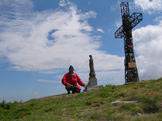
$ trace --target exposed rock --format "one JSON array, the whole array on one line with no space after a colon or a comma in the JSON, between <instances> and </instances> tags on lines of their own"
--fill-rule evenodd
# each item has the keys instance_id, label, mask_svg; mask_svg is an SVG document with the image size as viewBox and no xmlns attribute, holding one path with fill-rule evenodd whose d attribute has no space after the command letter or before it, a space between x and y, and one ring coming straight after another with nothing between
<instances>
[{"instance_id":1,"label":"exposed rock","mask_svg":"<svg viewBox=\"0 0 162 121\"><path fill-rule=\"evenodd\" d=\"M123 104L134 104L138 102L136 101L115 101L111 103L114 105Z\"/></svg>"}]
</instances>

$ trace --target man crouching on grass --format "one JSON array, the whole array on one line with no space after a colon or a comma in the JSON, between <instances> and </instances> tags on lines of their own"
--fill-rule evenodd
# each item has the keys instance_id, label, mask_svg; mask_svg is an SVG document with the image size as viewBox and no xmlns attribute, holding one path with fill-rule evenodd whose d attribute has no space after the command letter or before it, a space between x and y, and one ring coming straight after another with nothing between
<instances>
[{"instance_id":1,"label":"man crouching on grass","mask_svg":"<svg viewBox=\"0 0 162 121\"><path fill-rule=\"evenodd\" d=\"M69 95L72 90L73 95L75 93L80 93L80 89L81 91L80 86L86 87L85 86L84 82L80 79L80 78L74 71L74 69L72 65L69 67L69 72L65 74L62 80L62 82L66 89Z\"/></svg>"}]
</instances>

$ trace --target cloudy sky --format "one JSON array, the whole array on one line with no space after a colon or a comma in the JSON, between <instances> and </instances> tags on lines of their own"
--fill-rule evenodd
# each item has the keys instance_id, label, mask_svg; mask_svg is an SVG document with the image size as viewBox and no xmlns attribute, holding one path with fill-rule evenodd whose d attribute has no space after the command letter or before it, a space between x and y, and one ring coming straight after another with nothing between
<instances>
[{"instance_id":1,"label":"cloudy sky","mask_svg":"<svg viewBox=\"0 0 162 121\"><path fill-rule=\"evenodd\" d=\"M89 54L93 55L96 73L99 84L124 84L124 60L123 39L114 39L114 32L120 27L121 23L120 7L119 7L121 0L51 0L0 0L0 84L0 100L4 99L7 100L23 100L57 94L65 92L64 88L60 82L62 77L68 70L69 65L73 65L76 71L87 84L89 69ZM140 80L149 79L154 79L162 77L162 33L162 0L129 0L131 12L142 12L144 16L144 20L133 30L134 44L135 54L139 72Z\"/></svg>"}]
</instances>

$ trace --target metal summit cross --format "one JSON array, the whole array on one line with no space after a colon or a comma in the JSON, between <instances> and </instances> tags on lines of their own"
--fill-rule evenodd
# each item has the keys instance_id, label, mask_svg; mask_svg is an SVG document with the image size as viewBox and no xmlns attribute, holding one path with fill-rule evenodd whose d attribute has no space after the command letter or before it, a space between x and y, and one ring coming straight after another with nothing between
<instances>
[{"instance_id":1,"label":"metal summit cross","mask_svg":"<svg viewBox=\"0 0 162 121\"><path fill-rule=\"evenodd\" d=\"M133 82L137 82L139 81L138 72L135 59L133 45L132 30L137 24L141 22L143 18L142 13L138 13L134 12L134 13L130 15L129 7L129 3L127 2L122 2L120 5L121 9L122 21L123 26L122 24L117 31L115 33L115 38L123 38L124 36L124 42L125 58L125 81L126 81L125 83Z\"/></svg>"}]
</instances>

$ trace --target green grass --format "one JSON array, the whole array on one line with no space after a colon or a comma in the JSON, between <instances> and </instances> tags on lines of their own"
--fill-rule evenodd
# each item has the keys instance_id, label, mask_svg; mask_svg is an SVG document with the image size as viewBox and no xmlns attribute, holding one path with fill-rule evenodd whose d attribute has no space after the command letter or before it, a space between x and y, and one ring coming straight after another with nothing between
<instances>
[{"instance_id":1,"label":"green grass","mask_svg":"<svg viewBox=\"0 0 162 121\"><path fill-rule=\"evenodd\" d=\"M24 102L5 103L5 102L0 103L0 121L162 121L162 79L157 80L143 81L139 83L131 83L127 85L117 86L108 86L104 87L94 90L92 90L87 93L81 93L75 96L71 95L57 96L52 96L40 99L33 99L29 101L22 103ZM118 100L123 101L137 101L137 103L125 104L121 103L115 105L111 103Z\"/></svg>"}]
</instances>

